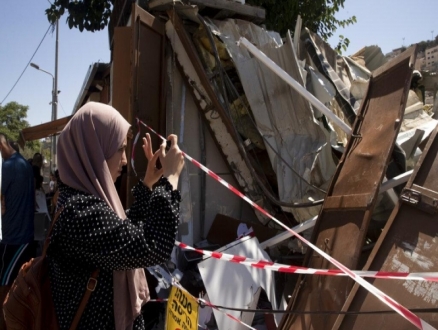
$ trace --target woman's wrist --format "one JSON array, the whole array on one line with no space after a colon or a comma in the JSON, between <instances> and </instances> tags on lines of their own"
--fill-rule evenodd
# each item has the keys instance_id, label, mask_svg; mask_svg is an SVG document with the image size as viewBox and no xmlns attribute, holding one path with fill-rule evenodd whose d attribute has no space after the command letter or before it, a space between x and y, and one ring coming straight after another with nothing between
<instances>
[{"instance_id":1,"label":"woman's wrist","mask_svg":"<svg viewBox=\"0 0 438 330\"><path fill-rule=\"evenodd\" d=\"M178 184L179 176L171 174L172 175L165 176L169 182L172 186L173 190L177 190Z\"/></svg>"},{"instance_id":2,"label":"woman's wrist","mask_svg":"<svg viewBox=\"0 0 438 330\"><path fill-rule=\"evenodd\" d=\"M144 186L148 188L150 190L154 189L153 188L154 183L150 182L149 183L147 179L146 181L146 177L142 182Z\"/></svg>"}]
</instances>

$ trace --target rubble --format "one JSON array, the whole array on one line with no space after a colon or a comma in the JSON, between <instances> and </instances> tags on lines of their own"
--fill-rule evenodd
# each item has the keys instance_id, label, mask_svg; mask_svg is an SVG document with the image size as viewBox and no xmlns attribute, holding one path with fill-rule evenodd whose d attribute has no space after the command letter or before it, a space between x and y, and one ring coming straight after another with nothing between
<instances>
[{"instance_id":1,"label":"rubble","mask_svg":"<svg viewBox=\"0 0 438 330\"><path fill-rule=\"evenodd\" d=\"M116 1L109 31L112 51L111 69L87 77L84 86L93 86L94 79L107 81L101 100L110 101L137 130L137 118L163 134L177 133L182 150L238 189L281 223L259 212L188 162L181 176L181 219L177 240L195 248L233 254L273 262L282 262L303 267L333 269L332 265L281 226L287 226L350 269L414 272L438 272L436 229L438 195L436 191L436 142L438 110L437 75L423 71L417 85L411 85L415 49L410 49L388 62L378 46L367 46L350 56L340 56L316 34L302 26L299 18L293 36L290 32L284 37L261 26L265 16L264 9L226 0L190 1L153 0L149 2L146 10L135 4L131 8L123 1ZM395 314L349 316L339 315L340 311L381 311L389 308L352 280L345 277L280 274L204 257L196 252L175 248L171 262L149 269L158 281L158 297L166 297L175 278L195 297L203 296L210 304L241 308L227 313L258 329L384 329L384 324L397 324L394 328L413 327L402 317ZM438 293L437 283L374 279L373 284L408 308L435 308ZM200 312L199 323L208 329L241 329L243 325L209 306ZM51 125L23 130L23 141L46 134L56 134L69 119ZM126 207L130 204L127 192L138 179L130 165L120 194ZM246 310L259 307L298 312L267 318ZM74 111L89 99L96 99L98 91L83 89ZM146 163L138 145L133 145L136 168L143 168ZM436 313L419 313L422 319L438 328ZM281 77L254 53L269 60L285 74ZM419 87L434 95L434 105L426 103ZM324 312L331 314L301 314Z\"/></svg>"}]
</instances>

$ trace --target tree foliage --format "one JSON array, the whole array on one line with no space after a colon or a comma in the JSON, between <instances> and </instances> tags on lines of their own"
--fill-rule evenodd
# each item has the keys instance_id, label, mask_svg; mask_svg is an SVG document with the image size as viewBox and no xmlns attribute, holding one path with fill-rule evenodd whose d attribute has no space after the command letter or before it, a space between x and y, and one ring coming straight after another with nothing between
<instances>
[{"instance_id":1,"label":"tree foliage","mask_svg":"<svg viewBox=\"0 0 438 330\"><path fill-rule=\"evenodd\" d=\"M344 20L338 20L335 16L336 14L344 4L345 0L246 0L246 4L260 6L266 9L266 24L268 29L276 31L283 35L289 30L293 31L298 15L303 19L303 25L319 35L325 40L331 37L338 27L345 27L356 22L356 17L354 16ZM79 28L79 30L96 31L104 29L108 23L115 0L55 0L46 11L48 19L52 24L63 15L68 12L67 21L70 28ZM346 49L349 43L348 38L341 37L336 50Z\"/></svg>"},{"instance_id":2,"label":"tree foliage","mask_svg":"<svg viewBox=\"0 0 438 330\"><path fill-rule=\"evenodd\" d=\"M425 52L426 49L429 48L433 47L438 45L438 34L433 40L419 41L421 42L417 43L418 47L418 52Z\"/></svg>"},{"instance_id":3,"label":"tree foliage","mask_svg":"<svg viewBox=\"0 0 438 330\"><path fill-rule=\"evenodd\" d=\"M254 5L260 6L266 9L266 25L268 29L276 31L283 35L289 30L294 31L298 15L302 16L303 26L307 28L316 33L325 40L329 39L339 27L345 27L356 22L355 16L342 20L337 19L335 16L338 12L343 7L345 0L253 0L246 0L246 3ZM348 38L341 36L339 42L336 48L337 51L346 50L350 42Z\"/></svg>"},{"instance_id":4,"label":"tree foliage","mask_svg":"<svg viewBox=\"0 0 438 330\"><path fill-rule=\"evenodd\" d=\"M77 28L82 32L84 29L92 32L104 29L108 24L114 2L114 0L55 0L46 11L46 14L50 23L54 24L64 13L68 13L67 18L67 23L70 29L73 28Z\"/></svg>"},{"instance_id":5,"label":"tree foliage","mask_svg":"<svg viewBox=\"0 0 438 330\"><path fill-rule=\"evenodd\" d=\"M8 138L12 140L17 141L21 130L27 127L29 127L29 123L24 119L28 117L27 116L28 106L22 105L16 102L9 102L4 106L0 106L0 133L4 133ZM35 152L39 151L40 147L39 141L26 141L26 146L31 152Z\"/></svg>"}]
</instances>

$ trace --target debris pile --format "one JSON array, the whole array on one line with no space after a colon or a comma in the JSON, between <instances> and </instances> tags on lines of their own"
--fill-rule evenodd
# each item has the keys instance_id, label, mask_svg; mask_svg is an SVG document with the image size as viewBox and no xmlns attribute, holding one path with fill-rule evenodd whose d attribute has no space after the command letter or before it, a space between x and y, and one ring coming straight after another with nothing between
<instances>
[{"instance_id":1,"label":"debris pile","mask_svg":"<svg viewBox=\"0 0 438 330\"><path fill-rule=\"evenodd\" d=\"M340 56L316 34L301 25L300 18L294 31L282 36L261 26L265 14L263 9L225 0L178 2L167 0L151 0L145 10L134 4L131 9L122 1L116 1L109 33L112 51L110 102L140 131L146 124L164 135L177 133L182 151L208 168L205 172L187 162L181 177L181 223L172 261L149 269L156 279L158 298L167 298L173 284L183 288L200 303L198 325L205 329L243 329L249 326L258 329L357 329L414 328L427 323L438 328L436 305L437 300L438 244L436 240L438 213L438 182L437 137L438 99L427 105L426 93L437 94L438 82L433 73L414 71L416 48L412 47L389 61L377 46L367 46L350 56ZM133 145L136 169L145 164L138 145ZM127 190L138 179L130 165L127 175ZM362 270L374 277L368 282L349 270ZM260 309L286 311L266 316ZM235 192L229 185L237 188L245 197ZM220 185L220 179L230 183Z\"/></svg>"}]
</instances>

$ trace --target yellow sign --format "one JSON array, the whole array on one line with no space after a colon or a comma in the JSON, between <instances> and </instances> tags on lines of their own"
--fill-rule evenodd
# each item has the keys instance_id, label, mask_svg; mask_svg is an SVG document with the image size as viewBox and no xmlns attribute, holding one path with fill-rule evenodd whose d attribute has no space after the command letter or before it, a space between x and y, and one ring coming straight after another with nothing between
<instances>
[{"instance_id":1,"label":"yellow sign","mask_svg":"<svg viewBox=\"0 0 438 330\"><path fill-rule=\"evenodd\" d=\"M167 307L166 330L198 330L198 303L189 293L178 288L173 286L168 300Z\"/></svg>"}]
</instances>

